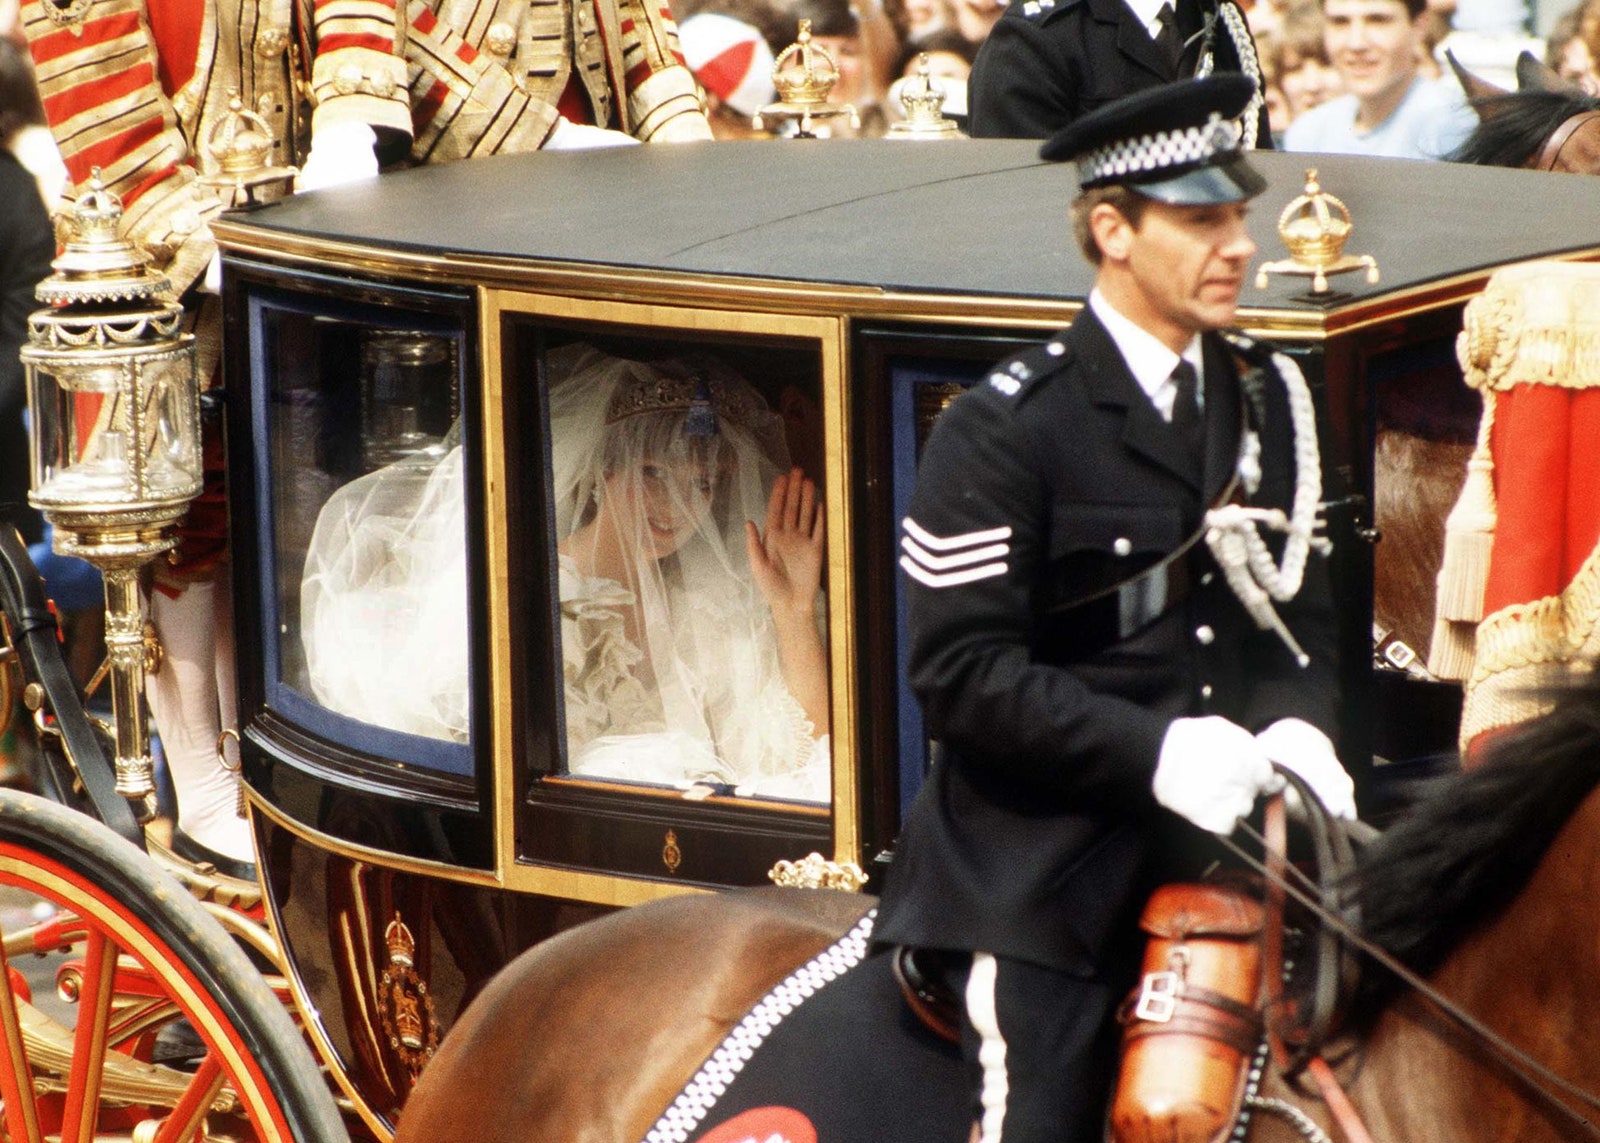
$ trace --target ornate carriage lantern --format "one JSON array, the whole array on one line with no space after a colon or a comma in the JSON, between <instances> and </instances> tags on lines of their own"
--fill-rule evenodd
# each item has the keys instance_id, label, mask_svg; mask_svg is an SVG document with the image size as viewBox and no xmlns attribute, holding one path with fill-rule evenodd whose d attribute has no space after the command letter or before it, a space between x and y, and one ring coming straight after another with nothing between
<instances>
[{"instance_id":1,"label":"ornate carriage lantern","mask_svg":"<svg viewBox=\"0 0 1600 1143\"><path fill-rule=\"evenodd\" d=\"M827 100L839 77L839 68L830 53L820 45L813 42L810 19L800 19L796 42L790 45L777 57L772 74L773 83L779 94L779 100L762 108L751 120L756 130L765 130L767 121L795 121L797 125L796 138L816 137L812 129L816 121L847 115L852 128L860 128L860 118L854 106L849 104L835 105Z\"/></svg>"},{"instance_id":2,"label":"ornate carriage lantern","mask_svg":"<svg viewBox=\"0 0 1600 1143\"><path fill-rule=\"evenodd\" d=\"M150 268L148 256L118 235L122 201L106 189L96 169L87 191L78 198L70 219L74 231L36 295L48 307L30 315L28 342L22 349L32 422L30 502L53 524L55 551L91 561L104 574L113 707L116 714L116 790L146 810L154 792L147 726L142 703L146 653L139 569L176 543L172 530L202 485L196 352L193 335L181 331L182 311L165 276Z\"/></svg>"},{"instance_id":3,"label":"ornate carriage lantern","mask_svg":"<svg viewBox=\"0 0 1600 1143\"><path fill-rule=\"evenodd\" d=\"M954 121L945 117L942 110L948 96L942 84L931 75L929 55L925 52L920 54L916 71L901 87L899 101L904 111L905 120L890 125L888 139L940 139L961 138L961 132Z\"/></svg>"},{"instance_id":4,"label":"ornate carriage lantern","mask_svg":"<svg viewBox=\"0 0 1600 1143\"><path fill-rule=\"evenodd\" d=\"M1306 169L1305 190L1286 206L1279 217L1278 232L1292 256L1287 260L1264 263L1258 270L1255 283L1257 289L1265 289L1271 273L1307 276L1312 279L1308 300L1324 300L1342 296L1329 293L1327 277L1364 268L1367 282L1375 285L1379 280L1379 266L1372 255L1344 255L1343 248L1352 229L1351 215L1342 201L1321 189L1316 168Z\"/></svg>"}]
</instances>

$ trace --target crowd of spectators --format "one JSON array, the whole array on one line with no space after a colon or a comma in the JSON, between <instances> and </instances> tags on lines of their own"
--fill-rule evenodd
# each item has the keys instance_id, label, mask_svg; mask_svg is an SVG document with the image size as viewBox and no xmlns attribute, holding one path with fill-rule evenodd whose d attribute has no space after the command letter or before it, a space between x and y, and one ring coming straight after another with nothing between
<instances>
[{"instance_id":1,"label":"crowd of spectators","mask_svg":"<svg viewBox=\"0 0 1600 1143\"><path fill-rule=\"evenodd\" d=\"M719 137L748 136L750 116L777 96L768 81L774 56L794 41L799 19L811 19L815 39L838 63L842 76L833 101L853 103L862 116L861 134L881 134L899 115L896 81L915 72L921 53L928 53L931 73L945 82L949 97L944 111L959 121L965 112L965 81L983 39L1005 8L1002 0L709 0L675 0L685 51L717 111L712 127ZM1600 0L1586 0L1558 20L1547 42L1532 39L1527 32L1529 12L1522 0L1415 0L1420 12L1406 46L1414 45L1416 77L1460 98L1443 56L1447 47L1473 71L1513 87L1511 66L1519 49L1532 49L1562 76L1600 95ZM1274 136L1281 147L1290 124L1313 108L1348 93L1351 81L1330 53L1324 0L1247 0L1244 6L1257 43ZM833 135L852 133L834 121Z\"/></svg>"}]
</instances>

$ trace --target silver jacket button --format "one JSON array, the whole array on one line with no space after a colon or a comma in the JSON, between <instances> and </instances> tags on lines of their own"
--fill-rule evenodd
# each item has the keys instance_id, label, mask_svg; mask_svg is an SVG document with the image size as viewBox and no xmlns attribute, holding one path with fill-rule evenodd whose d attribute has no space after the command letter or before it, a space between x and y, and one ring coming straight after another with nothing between
<instances>
[{"instance_id":1,"label":"silver jacket button","mask_svg":"<svg viewBox=\"0 0 1600 1143\"><path fill-rule=\"evenodd\" d=\"M1208 625L1201 625L1196 629L1194 634L1197 641L1203 645L1209 645L1213 643L1215 638L1215 631Z\"/></svg>"},{"instance_id":2,"label":"silver jacket button","mask_svg":"<svg viewBox=\"0 0 1600 1143\"><path fill-rule=\"evenodd\" d=\"M1112 549L1114 554L1120 557L1128 556L1132 551L1132 543L1127 537L1119 537L1113 541Z\"/></svg>"}]
</instances>

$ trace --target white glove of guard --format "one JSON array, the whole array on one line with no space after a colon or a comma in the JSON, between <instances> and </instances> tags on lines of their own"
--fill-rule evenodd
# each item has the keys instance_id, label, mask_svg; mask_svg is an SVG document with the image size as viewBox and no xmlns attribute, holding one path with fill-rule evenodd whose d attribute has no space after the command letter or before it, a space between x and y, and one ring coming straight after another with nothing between
<instances>
[{"instance_id":1,"label":"white glove of guard","mask_svg":"<svg viewBox=\"0 0 1600 1143\"><path fill-rule=\"evenodd\" d=\"M578 150L637 145L640 141L622 132L573 122L563 117L558 117L551 133L542 146L541 150Z\"/></svg>"},{"instance_id":2,"label":"white glove of guard","mask_svg":"<svg viewBox=\"0 0 1600 1143\"><path fill-rule=\"evenodd\" d=\"M1196 718L1178 718L1171 723L1162 742L1152 788L1157 802L1203 829L1225 835L1232 831L1238 819L1250 812L1259 794L1272 788L1277 778L1265 751L1248 730L1219 715Z\"/></svg>"},{"instance_id":3,"label":"white glove of guard","mask_svg":"<svg viewBox=\"0 0 1600 1143\"><path fill-rule=\"evenodd\" d=\"M314 132L310 150L295 180L295 191L302 192L331 188L375 177L380 173L376 151L376 136L371 126L360 121L330 123Z\"/></svg>"},{"instance_id":4,"label":"white glove of guard","mask_svg":"<svg viewBox=\"0 0 1600 1143\"><path fill-rule=\"evenodd\" d=\"M1256 741L1269 760L1293 772L1307 784L1334 817L1349 820L1357 817L1353 781L1338 760L1331 742L1322 731L1301 719L1287 718L1273 723L1256 735ZM1299 810L1293 788L1289 792L1291 810ZM1274 793L1284 783L1280 775L1271 789Z\"/></svg>"}]
</instances>

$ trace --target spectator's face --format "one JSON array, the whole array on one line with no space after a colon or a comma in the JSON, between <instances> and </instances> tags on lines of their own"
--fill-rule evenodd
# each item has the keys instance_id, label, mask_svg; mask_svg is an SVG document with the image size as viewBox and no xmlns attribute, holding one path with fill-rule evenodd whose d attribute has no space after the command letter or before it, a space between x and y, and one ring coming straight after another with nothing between
<instances>
[{"instance_id":1,"label":"spectator's face","mask_svg":"<svg viewBox=\"0 0 1600 1143\"><path fill-rule=\"evenodd\" d=\"M1005 10L1006 0L955 0L956 26L963 38L973 44L979 44L985 40L989 32Z\"/></svg>"},{"instance_id":2,"label":"spectator's face","mask_svg":"<svg viewBox=\"0 0 1600 1143\"><path fill-rule=\"evenodd\" d=\"M945 0L907 0L905 7L909 38L916 39L945 26L947 19L947 8Z\"/></svg>"},{"instance_id":3,"label":"spectator's face","mask_svg":"<svg viewBox=\"0 0 1600 1143\"><path fill-rule=\"evenodd\" d=\"M1556 70L1561 77L1577 84L1590 95L1600 94L1600 85L1594 58L1586 42L1580 37L1575 36L1564 45L1560 53Z\"/></svg>"},{"instance_id":4,"label":"spectator's face","mask_svg":"<svg viewBox=\"0 0 1600 1143\"><path fill-rule=\"evenodd\" d=\"M846 36L813 36L813 42L821 46L834 60L838 69L838 81L830 94L830 102L837 104L859 104L864 94L860 39L858 35Z\"/></svg>"},{"instance_id":5,"label":"spectator's face","mask_svg":"<svg viewBox=\"0 0 1600 1143\"><path fill-rule=\"evenodd\" d=\"M1330 60L1342 79L1345 90L1365 103L1398 95L1408 87L1416 76L1426 14L1414 20L1401 0L1324 0L1325 38Z\"/></svg>"},{"instance_id":6,"label":"spectator's face","mask_svg":"<svg viewBox=\"0 0 1600 1143\"><path fill-rule=\"evenodd\" d=\"M1285 51L1280 84L1290 120L1342 93L1344 89L1339 73L1328 63L1314 56L1294 56Z\"/></svg>"}]
</instances>

